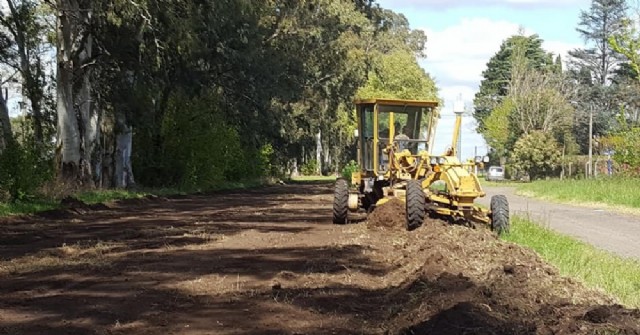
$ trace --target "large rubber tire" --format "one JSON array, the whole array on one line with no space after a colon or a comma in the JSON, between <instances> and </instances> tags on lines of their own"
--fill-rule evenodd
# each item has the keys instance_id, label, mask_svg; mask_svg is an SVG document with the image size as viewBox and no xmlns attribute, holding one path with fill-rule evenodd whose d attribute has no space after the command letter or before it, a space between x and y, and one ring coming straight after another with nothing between
<instances>
[{"instance_id":1,"label":"large rubber tire","mask_svg":"<svg viewBox=\"0 0 640 335\"><path fill-rule=\"evenodd\" d=\"M333 207L333 224L346 224L348 219L348 209L349 187L348 182L344 179L338 179L335 184L334 198Z\"/></svg>"},{"instance_id":2,"label":"large rubber tire","mask_svg":"<svg viewBox=\"0 0 640 335\"><path fill-rule=\"evenodd\" d=\"M426 212L426 199L420 181L416 180L410 180L407 182L406 193L406 218L407 230L411 231L421 226L424 220Z\"/></svg>"},{"instance_id":3,"label":"large rubber tire","mask_svg":"<svg viewBox=\"0 0 640 335\"><path fill-rule=\"evenodd\" d=\"M509 232L510 227L509 214L509 207L507 198L503 195L496 195L492 196L490 204L491 212L491 229L499 235Z\"/></svg>"}]
</instances>

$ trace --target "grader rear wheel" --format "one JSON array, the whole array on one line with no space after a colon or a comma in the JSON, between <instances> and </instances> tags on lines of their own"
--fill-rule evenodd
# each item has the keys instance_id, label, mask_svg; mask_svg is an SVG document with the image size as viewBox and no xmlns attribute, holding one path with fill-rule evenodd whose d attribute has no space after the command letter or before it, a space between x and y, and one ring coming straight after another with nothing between
<instances>
[{"instance_id":1,"label":"grader rear wheel","mask_svg":"<svg viewBox=\"0 0 640 335\"><path fill-rule=\"evenodd\" d=\"M426 212L425 203L426 205L425 195L422 189L421 183L417 180L410 180L407 182L406 195L406 222L408 230L412 230L417 228L422 225Z\"/></svg>"},{"instance_id":2,"label":"grader rear wheel","mask_svg":"<svg viewBox=\"0 0 640 335\"><path fill-rule=\"evenodd\" d=\"M338 179L335 184L334 198L333 207L333 224L346 224L348 217L348 211L349 187L347 181L344 179Z\"/></svg>"},{"instance_id":3,"label":"grader rear wheel","mask_svg":"<svg viewBox=\"0 0 640 335\"><path fill-rule=\"evenodd\" d=\"M499 235L509 232L510 225L509 218L509 207L508 202L506 196L502 195L496 195L491 198L490 206L491 208L491 229Z\"/></svg>"}]
</instances>

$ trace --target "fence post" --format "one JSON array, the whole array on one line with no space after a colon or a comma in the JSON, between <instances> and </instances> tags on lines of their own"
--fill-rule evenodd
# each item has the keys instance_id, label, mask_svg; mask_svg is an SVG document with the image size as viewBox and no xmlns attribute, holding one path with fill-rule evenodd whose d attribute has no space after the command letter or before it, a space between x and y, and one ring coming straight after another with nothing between
<instances>
[{"instance_id":1,"label":"fence post","mask_svg":"<svg viewBox=\"0 0 640 335\"><path fill-rule=\"evenodd\" d=\"M589 172L590 162L586 162L585 165L585 178L588 179L590 177Z\"/></svg>"}]
</instances>

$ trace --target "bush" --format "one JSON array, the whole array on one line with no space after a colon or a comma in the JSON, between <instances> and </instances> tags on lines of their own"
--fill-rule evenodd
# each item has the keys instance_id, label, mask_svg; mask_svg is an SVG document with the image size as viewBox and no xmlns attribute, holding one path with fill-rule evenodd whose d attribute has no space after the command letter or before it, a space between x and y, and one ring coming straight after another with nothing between
<instances>
[{"instance_id":1,"label":"bush","mask_svg":"<svg viewBox=\"0 0 640 335\"><path fill-rule=\"evenodd\" d=\"M313 159L305 163L300 167L300 171L302 175L307 176L316 175L318 170L319 164L317 160Z\"/></svg>"},{"instance_id":2,"label":"bush","mask_svg":"<svg viewBox=\"0 0 640 335\"><path fill-rule=\"evenodd\" d=\"M177 93L170 97L158 133L156 129L137 132L136 143L145 150L134 151L134 167L141 183L147 186L161 187L166 186L188 189L213 189L222 182L256 178L270 172L273 149L268 146L253 148L244 143L236 128L226 121L224 113L220 108L217 95L213 93L192 97L185 94Z\"/></svg>"},{"instance_id":3,"label":"bush","mask_svg":"<svg viewBox=\"0 0 640 335\"><path fill-rule=\"evenodd\" d=\"M623 165L625 173L633 175L637 175L640 168L640 128L634 127L620 132L606 139L605 140L606 145L613 148L615 152L613 157L615 161Z\"/></svg>"},{"instance_id":4,"label":"bush","mask_svg":"<svg viewBox=\"0 0 640 335\"><path fill-rule=\"evenodd\" d=\"M346 179L348 181L350 181L353 173L359 171L359 167L357 163L353 160L352 160L342 169L341 173L342 177Z\"/></svg>"},{"instance_id":5,"label":"bush","mask_svg":"<svg viewBox=\"0 0 640 335\"><path fill-rule=\"evenodd\" d=\"M551 134L546 133L539 131L534 131L521 137L515 144L511 157L511 163L514 169L514 175L525 173L533 180L552 175L561 163L561 154L556 141Z\"/></svg>"},{"instance_id":6,"label":"bush","mask_svg":"<svg viewBox=\"0 0 640 335\"><path fill-rule=\"evenodd\" d=\"M27 200L35 195L36 190L43 184L52 177L53 173L52 163L50 159L46 158L35 146L22 145L17 142L11 142L0 155L0 201L4 202L9 201L16 201Z\"/></svg>"}]
</instances>

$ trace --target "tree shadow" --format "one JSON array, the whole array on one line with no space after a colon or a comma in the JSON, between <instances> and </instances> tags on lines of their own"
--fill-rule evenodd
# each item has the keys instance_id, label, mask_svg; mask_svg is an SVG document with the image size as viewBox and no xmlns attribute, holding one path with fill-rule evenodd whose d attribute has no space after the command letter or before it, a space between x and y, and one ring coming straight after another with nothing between
<instances>
[{"instance_id":1,"label":"tree shadow","mask_svg":"<svg viewBox=\"0 0 640 335\"><path fill-rule=\"evenodd\" d=\"M158 197L147 199L134 199L84 208L73 208L46 212L27 217L6 219L0 226L0 258L9 259L37 253L47 249L73 244L87 240L116 241L130 244L134 249L143 246L181 246L187 244L209 243L211 238L204 235L219 234L233 235L249 230L256 230L260 232L299 233L311 230L316 224L331 224L330 209L324 213L317 210L317 201L304 198L305 194L316 192L310 184L297 187L286 187L282 186L208 195L195 195L173 199ZM187 239L188 235L206 236L201 238L195 237Z\"/></svg>"},{"instance_id":2,"label":"tree shadow","mask_svg":"<svg viewBox=\"0 0 640 335\"><path fill-rule=\"evenodd\" d=\"M163 252L139 251L125 252L115 257L106 257L101 264L53 264L43 269L0 277L0 291L3 295L0 310L19 315L36 315L33 320L7 322L0 318L0 334L9 330L25 335L49 333L95 334L109 330L118 331L118 327L126 326L130 333L147 333L145 329L158 329L154 333L165 334L164 329L189 318L190 332L199 329L203 333L212 326L212 320L219 320L222 325L234 324L233 329L244 329L252 333L274 317L274 309L282 308L284 313L294 312L299 307L273 297L273 281L301 283L307 275L319 274L328 275L356 271L374 276L382 276L390 270L386 265L374 262L365 256L366 247L350 245L342 247L271 248L263 249L167 250ZM274 326L269 331L282 333L283 329ZM304 294L292 290L289 294ZM247 318L247 310L251 311L251 317ZM304 315L311 312L299 311Z\"/></svg>"}]
</instances>

